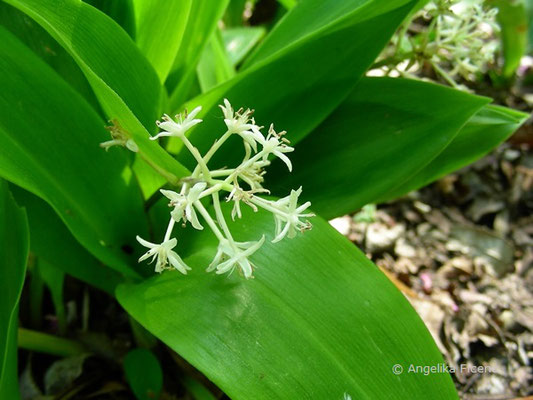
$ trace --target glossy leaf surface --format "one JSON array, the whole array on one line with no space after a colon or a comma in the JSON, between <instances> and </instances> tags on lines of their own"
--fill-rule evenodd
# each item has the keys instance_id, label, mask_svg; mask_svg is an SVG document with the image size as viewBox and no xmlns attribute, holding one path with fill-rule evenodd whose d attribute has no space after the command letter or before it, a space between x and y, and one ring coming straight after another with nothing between
<instances>
[{"instance_id":1,"label":"glossy leaf surface","mask_svg":"<svg viewBox=\"0 0 533 400\"><path fill-rule=\"evenodd\" d=\"M233 399L266 398L286 399L309 398L343 398L345 393L355 399L398 398L421 399L457 399L451 378L446 374L392 374L393 365L435 365L442 362L441 356L425 326L404 297L382 273L351 243L318 217L313 219L314 229L293 239L271 244L274 223L270 215L248 211L241 222L230 224L237 240L256 240L265 232L268 241L251 259L256 266L255 279L246 280L238 274L219 276L203 272L216 252L206 237L197 243L198 252L186 260L194 268L190 275L184 276L175 271L154 277L142 283L119 285L117 292L118 300L128 312L146 328L196 367Z\"/></svg>"},{"instance_id":2,"label":"glossy leaf surface","mask_svg":"<svg viewBox=\"0 0 533 400\"><path fill-rule=\"evenodd\" d=\"M441 152L449 144L466 121L490 100L437 85L417 81L392 78L363 78L348 98L320 126L297 145L292 157L294 168L293 173L287 175L285 165L277 160L267 174L268 186L278 195L285 195L290 190L303 186L303 198L311 201L315 211L325 218L332 218L356 210L366 204L375 201L385 193L395 189L420 170Z\"/></svg>"},{"instance_id":3,"label":"glossy leaf surface","mask_svg":"<svg viewBox=\"0 0 533 400\"><path fill-rule=\"evenodd\" d=\"M254 116L259 125L267 125L272 121L279 130L287 130L289 139L295 144L327 117L349 93L367 67L374 59L414 3L406 1L400 2L391 2L380 0L368 0L354 4L348 13L344 2L336 2L327 12L331 14L324 17L324 27L313 20L318 18L312 9L303 15L316 29L296 42L288 39L285 47L268 57L264 56L261 60L237 75L234 79L189 102L189 109L199 104L204 106L204 122L191 132L190 139L204 153L225 128L217 105L222 103L224 97L229 99L236 109L242 106L256 109ZM231 165L240 155L229 145L226 152L221 151L213 160L214 165ZM285 18L278 25L297 25L290 30L300 26L303 21ZM184 151L179 158L190 167L194 162ZM313 68L308 67L310 60L318 60Z\"/></svg>"},{"instance_id":4,"label":"glossy leaf surface","mask_svg":"<svg viewBox=\"0 0 533 400\"><path fill-rule=\"evenodd\" d=\"M129 265L130 258L121 249L122 245L131 244L137 231L145 232L147 228L143 214L140 194L131 180L133 176L127 167L125 157L115 149L107 154L98 144L108 139L108 134L104 128L104 122L77 93L59 77L42 61L8 32L0 28L0 84L3 89L0 93L0 146L2 150L0 161L0 175L6 179L45 199L55 210L76 238L95 255L110 266L125 274L136 275Z\"/></svg>"},{"instance_id":5,"label":"glossy leaf surface","mask_svg":"<svg viewBox=\"0 0 533 400\"><path fill-rule=\"evenodd\" d=\"M149 131L155 131L155 121L160 116L161 86L154 70L128 35L109 17L91 6L80 1L72 0L8 0L7 2L22 10L47 30L72 56L86 76L109 120L116 120L124 130L132 136L139 148L141 154L155 165L159 165L168 180L176 182L178 178L189 173L184 167L162 150L158 144L149 140Z\"/></svg>"}]
</instances>

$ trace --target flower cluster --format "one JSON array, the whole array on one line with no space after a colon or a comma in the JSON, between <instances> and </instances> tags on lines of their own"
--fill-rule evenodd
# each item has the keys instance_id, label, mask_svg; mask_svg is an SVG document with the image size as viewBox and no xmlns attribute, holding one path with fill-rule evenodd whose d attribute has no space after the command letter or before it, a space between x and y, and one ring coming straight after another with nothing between
<instances>
[{"instance_id":1,"label":"flower cluster","mask_svg":"<svg viewBox=\"0 0 533 400\"><path fill-rule=\"evenodd\" d=\"M497 8L486 8L483 0L434 0L427 3L421 11L413 16L393 38L393 43L384 51L382 59L376 65L377 69L372 70L372 75L391 74L412 77L414 73L425 67L430 67L436 75L441 77L454 87L461 87L457 82L458 78L468 81L474 81L479 73L485 73L488 65L495 62L495 56L500 45L494 35L500 31L496 22Z\"/></svg>"},{"instance_id":2,"label":"flower cluster","mask_svg":"<svg viewBox=\"0 0 533 400\"><path fill-rule=\"evenodd\" d=\"M156 245L137 236L137 240L149 250L140 258L139 262L151 257L152 261L157 260L155 271L160 272L173 267L184 274L190 269L173 249L177 244L177 238L171 238L176 223L186 224L190 223L193 228L203 231L205 225L210 229L219 241L216 253L207 270L221 274L238 269L246 279L253 276L253 266L249 258L265 243L265 235L254 241L238 242L233 237L221 208L220 199L221 193L226 193L225 201L234 203L231 214L232 219L242 218L241 203L250 207L255 211L261 208L273 214L275 225L274 244L286 237L293 238L297 232L302 232L313 227L306 219L315 215L305 211L311 206L310 202L297 205L303 189L293 190L287 197L276 200L269 200L259 195L271 193L263 185L265 168L270 165L272 157L277 157L292 171L292 164L287 154L294 150L284 136L285 132L276 132L272 124L265 136L262 131L263 127L257 125L252 117L253 111L249 109L234 110L227 99L221 107L227 130L211 147L203 156L184 134L192 127L203 121L195 118L201 110L199 106L191 112L177 115L175 121L165 114L162 121L156 124L163 130L151 139L155 140L164 136L179 137L198 163L190 177L185 178L179 192L161 189L161 193L169 199L169 204L171 208L169 224L163 242ZM218 149L234 134L242 138L244 149L244 158L237 167L210 170L208 164ZM202 199L211 199L214 211L214 217L207 210Z\"/></svg>"},{"instance_id":3,"label":"flower cluster","mask_svg":"<svg viewBox=\"0 0 533 400\"><path fill-rule=\"evenodd\" d=\"M497 8L485 9L482 0L458 1L447 1L442 4L429 3L426 13L435 18L434 29L434 39L425 50L433 63L450 65L451 69L446 73L453 78L458 75L467 80L472 80L477 72L486 72L487 65L494 62L496 51L498 47L497 41L493 39L493 33L499 30L496 20Z\"/></svg>"}]
</instances>

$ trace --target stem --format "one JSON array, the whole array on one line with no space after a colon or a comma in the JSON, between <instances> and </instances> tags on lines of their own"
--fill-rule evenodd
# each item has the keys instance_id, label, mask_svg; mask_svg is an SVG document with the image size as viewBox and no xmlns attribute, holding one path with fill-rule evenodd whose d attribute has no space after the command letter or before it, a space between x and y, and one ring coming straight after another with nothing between
<instances>
[{"instance_id":1,"label":"stem","mask_svg":"<svg viewBox=\"0 0 533 400\"><path fill-rule=\"evenodd\" d=\"M214 207L217 219L225 234L227 238L233 246L234 239L233 241L233 239L222 212L220 205L219 197L218 193L214 193L212 196L213 200L213 207Z\"/></svg>"},{"instance_id":2,"label":"stem","mask_svg":"<svg viewBox=\"0 0 533 400\"><path fill-rule=\"evenodd\" d=\"M274 207L268 202L263 199L262 198L253 196L250 201L254 204L266 210L284 217L288 217L288 214Z\"/></svg>"},{"instance_id":3,"label":"stem","mask_svg":"<svg viewBox=\"0 0 533 400\"><path fill-rule=\"evenodd\" d=\"M433 61L429 61L431 66L433 67L435 71L441 75L447 82L455 88L459 87L458 86L451 76L434 62Z\"/></svg>"},{"instance_id":4,"label":"stem","mask_svg":"<svg viewBox=\"0 0 533 400\"><path fill-rule=\"evenodd\" d=\"M175 220L171 217L169 224L166 231L165 236L163 241L165 242L169 240L172 233L173 228L175 223Z\"/></svg>"},{"instance_id":5,"label":"stem","mask_svg":"<svg viewBox=\"0 0 533 400\"><path fill-rule=\"evenodd\" d=\"M193 146L193 145L185 135L184 134L181 138L183 142L187 148L196 160L198 164L197 168L200 167L204 176L205 181L210 181L210 173L206 163L205 163L203 158L196 147ZM194 177L194 172L193 175Z\"/></svg>"},{"instance_id":6,"label":"stem","mask_svg":"<svg viewBox=\"0 0 533 400\"><path fill-rule=\"evenodd\" d=\"M232 133L228 131L226 131L211 147L203 158L203 162L207 167L207 164L210 160L214 154L231 135ZM198 177L198 175L201 169L200 166L200 162L199 164L194 170L191 176L194 177Z\"/></svg>"},{"instance_id":7,"label":"stem","mask_svg":"<svg viewBox=\"0 0 533 400\"><path fill-rule=\"evenodd\" d=\"M207 211L200 201L195 201L194 205L204 218L207 223L219 241L222 241L226 239L224 237L216 225L212 218Z\"/></svg>"},{"instance_id":8,"label":"stem","mask_svg":"<svg viewBox=\"0 0 533 400\"><path fill-rule=\"evenodd\" d=\"M236 170L234 169L222 169L218 170L210 171L211 177L220 177L227 176L231 174Z\"/></svg>"},{"instance_id":9,"label":"stem","mask_svg":"<svg viewBox=\"0 0 533 400\"><path fill-rule=\"evenodd\" d=\"M43 333L22 328L18 328L18 346L24 349L58 356L65 357L87 353L87 350L81 343L74 341Z\"/></svg>"},{"instance_id":10,"label":"stem","mask_svg":"<svg viewBox=\"0 0 533 400\"><path fill-rule=\"evenodd\" d=\"M231 135L232 133L228 130L222 135L220 139L215 142L206 154L203 159L206 164L208 163L214 154L222 145Z\"/></svg>"}]
</instances>

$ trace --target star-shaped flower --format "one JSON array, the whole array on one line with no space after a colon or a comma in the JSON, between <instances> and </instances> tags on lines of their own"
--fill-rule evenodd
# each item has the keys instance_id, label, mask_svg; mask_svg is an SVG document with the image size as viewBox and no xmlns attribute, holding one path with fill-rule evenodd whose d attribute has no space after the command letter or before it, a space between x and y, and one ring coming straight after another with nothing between
<instances>
[{"instance_id":1,"label":"star-shaped flower","mask_svg":"<svg viewBox=\"0 0 533 400\"><path fill-rule=\"evenodd\" d=\"M256 242L231 242L226 239L220 241L215 257L210 265L207 269L208 272L215 270L217 274L222 274L233 270L238 266L242 272L244 277L248 279L252 277L253 267L248 258L250 256L261 247L265 240L264 235L260 240Z\"/></svg>"},{"instance_id":2,"label":"star-shaped flower","mask_svg":"<svg viewBox=\"0 0 533 400\"><path fill-rule=\"evenodd\" d=\"M278 133L275 132L273 125L271 125L266 139L259 140L263 147L264 156L263 159L266 160L269 154L273 154L282 160L287 166L290 172L292 169L292 164L290 160L284 153L286 153L294 151L294 148L287 145L290 142L282 136L287 132L283 131Z\"/></svg>"},{"instance_id":3,"label":"star-shaped flower","mask_svg":"<svg viewBox=\"0 0 533 400\"><path fill-rule=\"evenodd\" d=\"M241 108L235 112L227 99L224 99L224 105L219 105L223 112L224 116L224 121L230 133L238 134L247 143L248 143L255 152L257 151L257 142L264 139L263 135L260 131L261 127L257 126L253 118L251 118L253 111L249 109L244 110Z\"/></svg>"},{"instance_id":4,"label":"star-shaped flower","mask_svg":"<svg viewBox=\"0 0 533 400\"><path fill-rule=\"evenodd\" d=\"M281 211L280 213L274 213L275 223L275 238L271 241L274 243L279 241L286 236L292 238L296 236L297 231L303 232L302 231L311 229L312 227L311 223L307 221L301 221L300 218L306 218L316 216L312 213L302 213L312 204L309 201L298 207L298 200L299 196L302 192L302 186L297 190L292 190L290 195L273 203L274 207Z\"/></svg>"},{"instance_id":5,"label":"star-shaped flower","mask_svg":"<svg viewBox=\"0 0 533 400\"><path fill-rule=\"evenodd\" d=\"M207 185L205 182L199 182L192 187L186 195L181 194L173 191L161 189L160 192L170 200L169 205L174 207L174 209L171 213L172 218L177 222L184 221L190 221L192 225L195 229L202 230L203 228L198 219L196 211L194 207L194 203L199 200L200 195Z\"/></svg>"},{"instance_id":6,"label":"star-shaped flower","mask_svg":"<svg viewBox=\"0 0 533 400\"><path fill-rule=\"evenodd\" d=\"M187 274L187 271L191 269L189 266L187 266L177 253L172 250L177 245L177 239L175 238L165 241L160 244L155 244L147 241L138 236L136 238L139 243L149 249L144 255L140 257L138 261L141 262L150 257L152 257L150 263L157 259L155 270L155 272L160 273L164 270L170 268L168 263L183 274Z\"/></svg>"},{"instance_id":7,"label":"star-shaped flower","mask_svg":"<svg viewBox=\"0 0 533 400\"><path fill-rule=\"evenodd\" d=\"M150 138L151 140L155 140L159 138L159 137L170 136L182 137L191 127L202 122L202 119L193 119L201 110L203 107L199 106L189 113L180 114L176 115L177 122L170 117L166 114L162 117L163 122L159 121L156 122L157 126L164 130L155 136Z\"/></svg>"}]
</instances>

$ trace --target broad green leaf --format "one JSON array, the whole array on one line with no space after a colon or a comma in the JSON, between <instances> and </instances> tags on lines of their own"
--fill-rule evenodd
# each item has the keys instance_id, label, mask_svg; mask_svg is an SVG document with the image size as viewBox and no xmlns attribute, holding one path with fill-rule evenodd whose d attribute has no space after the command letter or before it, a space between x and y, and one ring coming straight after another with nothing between
<instances>
[{"instance_id":1,"label":"broad green leaf","mask_svg":"<svg viewBox=\"0 0 533 400\"><path fill-rule=\"evenodd\" d=\"M100 106L87 80L78 66L67 52L40 26L22 12L14 7L3 2L0 2L0 24L16 36L37 55L53 68L62 78L81 94L90 103L93 108L101 113Z\"/></svg>"},{"instance_id":2,"label":"broad green leaf","mask_svg":"<svg viewBox=\"0 0 533 400\"><path fill-rule=\"evenodd\" d=\"M220 30L216 29L211 37L199 61L197 68L198 80L203 93L214 87L230 79L235 75L235 71L227 53L222 38Z\"/></svg>"},{"instance_id":3,"label":"broad green leaf","mask_svg":"<svg viewBox=\"0 0 533 400\"><path fill-rule=\"evenodd\" d=\"M29 242L27 218L24 210L18 207L9 192L6 181L0 180L0 281L2 285L2 294L0 298L0 399L6 399L15 400L20 398L18 383L17 360L17 341L18 305L24 281L28 254Z\"/></svg>"},{"instance_id":4,"label":"broad green leaf","mask_svg":"<svg viewBox=\"0 0 533 400\"><path fill-rule=\"evenodd\" d=\"M78 243L51 207L38 197L13 185L11 189L18 203L25 207L27 211L30 229L31 243L31 250L41 262L43 260L64 272L93 286L112 294L117 284L123 279L120 274L113 270L104 266Z\"/></svg>"},{"instance_id":5,"label":"broad green leaf","mask_svg":"<svg viewBox=\"0 0 533 400\"><path fill-rule=\"evenodd\" d=\"M528 21L525 0L489 0L488 3L498 8L497 20L501 28L501 39L503 48L504 64L502 73L504 77L508 78L512 77L519 66L522 57L525 53L527 47L528 35Z\"/></svg>"},{"instance_id":6,"label":"broad green leaf","mask_svg":"<svg viewBox=\"0 0 533 400\"><path fill-rule=\"evenodd\" d=\"M327 117L349 93L366 69L372 62L414 3L403 1L400 7L398 1L367 0L364 5L340 2L329 5L336 17L327 15L326 21L334 21L325 26L320 26L314 31L271 56L238 74L231 80L189 102L189 109L198 104L204 105L204 121L193 130L190 136L191 141L204 153L225 128L217 104L221 104L223 98L228 98L237 110L241 106L256 109L254 116L258 124L268 126L272 121L279 130L287 130L289 139L295 144ZM213 158L213 165L231 165L241 155L231 146L227 146L228 152L222 152ZM179 156L184 163L191 166L195 163L184 150ZM279 25L294 24L297 28L301 25L299 20L284 18ZM308 19L315 16L314 10L308 10ZM347 13L346 4L352 4L352 9ZM340 11L346 12L340 17ZM180 149L176 145L172 150Z\"/></svg>"},{"instance_id":7,"label":"broad green leaf","mask_svg":"<svg viewBox=\"0 0 533 400\"><path fill-rule=\"evenodd\" d=\"M418 173L398 186L396 190L385 195L382 200L395 198L426 185L481 158L513 134L525 121L530 115L518 111L498 106L488 105L477 112L458 133L453 140L441 153Z\"/></svg>"},{"instance_id":8,"label":"broad green leaf","mask_svg":"<svg viewBox=\"0 0 533 400\"><path fill-rule=\"evenodd\" d=\"M409 10L405 10L405 16L411 8L416 5L416 1L396 0L383 1L361 0L348 0L341 2L334 0L307 0L299 3L289 11L268 35L262 43L245 63L244 68L249 67L262 61L281 51L285 51L292 46L298 46L300 42L307 41L313 36L323 36L329 31L346 27L353 23L372 19L395 10L409 3ZM380 50L385 44L379 43ZM371 36L371 30L366 34ZM321 62L326 61L320 57ZM388 35L387 40L392 35ZM366 51L370 51L369 47Z\"/></svg>"},{"instance_id":9,"label":"broad green leaf","mask_svg":"<svg viewBox=\"0 0 533 400\"><path fill-rule=\"evenodd\" d=\"M241 27L237 28L232 28L223 30L222 35L228 56L233 66L235 66L240 63L259 41L264 37L266 30L264 27Z\"/></svg>"},{"instance_id":10,"label":"broad green leaf","mask_svg":"<svg viewBox=\"0 0 533 400\"><path fill-rule=\"evenodd\" d=\"M398 187L436 157L452 140L459 130L474 113L487 103L488 99L479 97L438 85L396 78L364 78L358 84L349 97L314 131L298 144L291 158L294 168L292 173L288 175L285 165L277 160L268 171L266 186L276 194L285 196L291 188L303 187L303 197L312 202L313 209L325 218L331 218L356 210L364 205L375 201L384 194Z\"/></svg>"},{"instance_id":11,"label":"broad green leaf","mask_svg":"<svg viewBox=\"0 0 533 400\"><path fill-rule=\"evenodd\" d=\"M133 0L82 0L106 14L116 22L128 33L130 37L135 38L136 34L135 14Z\"/></svg>"},{"instance_id":12,"label":"broad green leaf","mask_svg":"<svg viewBox=\"0 0 533 400\"><path fill-rule=\"evenodd\" d=\"M133 349L124 357L124 369L127 380L135 396L139 400L149 400L158 398L162 388L163 375L161 367L158 360L149 350L143 349Z\"/></svg>"},{"instance_id":13,"label":"broad green leaf","mask_svg":"<svg viewBox=\"0 0 533 400\"><path fill-rule=\"evenodd\" d=\"M163 0L133 0L135 8L136 30L136 43L155 69L163 84L174 62L178 50L180 46L189 16L192 0L175 0L171 1Z\"/></svg>"},{"instance_id":14,"label":"broad green leaf","mask_svg":"<svg viewBox=\"0 0 533 400\"><path fill-rule=\"evenodd\" d=\"M272 244L274 224L271 214L246 210L242 220L230 225L236 241L256 240L266 233L267 239L262 248L252 256L255 279L246 280L237 273L227 276L208 274L204 271L214 255L214 243L205 238L199 243L200 251L186 260L193 269L187 277L175 272L165 273L138 284L122 284L117 289L117 298L124 308L145 327L202 372L232 399L343 399L344 393L355 399L457 399L452 381L448 374L433 374L429 375L406 373L395 375L391 370L397 363L407 371L409 365L436 365L442 363L442 357L425 326L403 295L356 247L319 217L313 218L314 229L294 238Z\"/></svg>"},{"instance_id":15,"label":"broad green leaf","mask_svg":"<svg viewBox=\"0 0 533 400\"><path fill-rule=\"evenodd\" d=\"M155 121L159 116L160 101L162 96L160 83L156 73L129 37L112 19L93 7L78 0L5 0L31 17L51 34L72 56L86 76L109 119L118 121L121 127L132 136L139 147L141 155L154 164L169 181L176 183L179 177L187 175L188 171L157 144L149 140L148 130L155 129Z\"/></svg>"},{"instance_id":16,"label":"broad green leaf","mask_svg":"<svg viewBox=\"0 0 533 400\"><path fill-rule=\"evenodd\" d=\"M210 0L193 0L184 34L170 74L166 86L171 95L169 105L170 110L176 109L186 101L194 79L197 65L203 50L217 26L218 21L221 19L230 0L208 1Z\"/></svg>"},{"instance_id":17,"label":"broad green leaf","mask_svg":"<svg viewBox=\"0 0 533 400\"><path fill-rule=\"evenodd\" d=\"M53 70L8 32L0 27L0 131L0 146L2 153L0 160L0 176L20 186L46 200L55 210L79 242L105 263L123 273L132 276L137 275L128 264L133 260L120 249L125 245L131 245L137 232L147 230L140 197L123 154L116 150L107 153L99 147L99 143L109 138L103 122L78 93L62 80Z\"/></svg>"},{"instance_id":18,"label":"broad green leaf","mask_svg":"<svg viewBox=\"0 0 533 400\"><path fill-rule=\"evenodd\" d=\"M131 38L135 38L135 11L133 5L133 0L82 0L85 2L98 9L109 16L111 18L125 30Z\"/></svg>"},{"instance_id":19,"label":"broad green leaf","mask_svg":"<svg viewBox=\"0 0 533 400\"><path fill-rule=\"evenodd\" d=\"M132 168L144 198L147 199L151 196L160 188L166 183L166 180L159 174L148 164L140 157L137 156L134 161Z\"/></svg>"}]
</instances>

